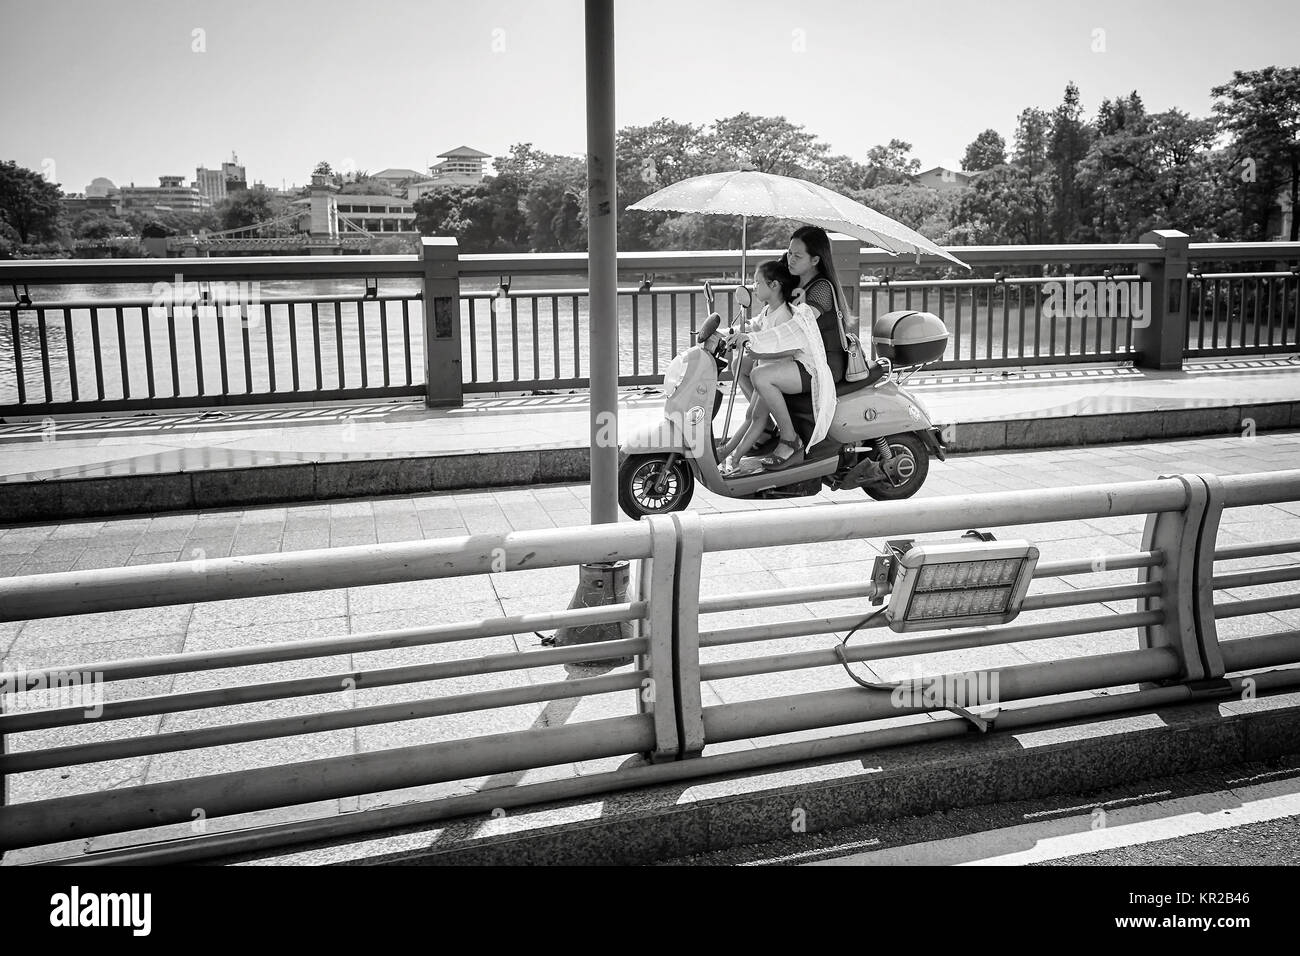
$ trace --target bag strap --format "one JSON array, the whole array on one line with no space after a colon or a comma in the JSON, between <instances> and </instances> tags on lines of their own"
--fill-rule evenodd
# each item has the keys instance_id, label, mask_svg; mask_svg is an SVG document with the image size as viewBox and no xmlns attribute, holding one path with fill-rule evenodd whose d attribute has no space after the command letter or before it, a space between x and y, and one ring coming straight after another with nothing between
<instances>
[{"instance_id":1,"label":"bag strap","mask_svg":"<svg viewBox=\"0 0 1300 956\"><path fill-rule=\"evenodd\" d=\"M840 308L839 301L834 285L827 277L819 275L810 285L809 289L818 282L824 282L830 287L832 302L835 310L842 348L847 353L849 349L849 343L848 334L844 322L843 312Z\"/></svg>"}]
</instances>

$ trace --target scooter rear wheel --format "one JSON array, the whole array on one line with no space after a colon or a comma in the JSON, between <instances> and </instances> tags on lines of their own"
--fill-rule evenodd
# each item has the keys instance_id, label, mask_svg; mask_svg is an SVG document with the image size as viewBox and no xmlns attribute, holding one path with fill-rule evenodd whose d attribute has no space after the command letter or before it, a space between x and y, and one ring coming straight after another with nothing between
<instances>
[{"instance_id":1,"label":"scooter rear wheel","mask_svg":"<svg viewBox=\"0 0 1300 956\"><path fill-rule=\"evenodd\" d=\"M631 455L620 466L618 477L618 501L621 509L630 517L637 519L648 515L665 514L685 509L693 496L695 480L691 468L681 455L674 456L672 465L665 470L669 456L665 454Z\"/></svg>"},{"instance_id":2,"label":"scooter rear wheel","mask_svg":"<svg viewBox=\"0 0 1300 956\"><path fill-rule=\"evenodd\" d=\"M898 470L900 481L896 484L886 479L876 483L863 486L864 493L877 500L899 500L911 497L921 488L928 474L929 458L928 451L923 441L912 434L889 435L888 442L892 454L899 459Z\"/></svg>"}]
</instances>

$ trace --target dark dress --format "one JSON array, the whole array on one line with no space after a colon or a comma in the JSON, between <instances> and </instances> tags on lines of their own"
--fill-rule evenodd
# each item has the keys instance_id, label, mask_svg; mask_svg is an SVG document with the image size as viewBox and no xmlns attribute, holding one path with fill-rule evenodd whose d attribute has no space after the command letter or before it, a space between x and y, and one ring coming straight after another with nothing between
<instances>
[{"instance_id":1,"label":"dark dress","mask_svg":"<svg viewBox=\"0 0 1300 956\"><path fill-rule=\"evenodd\" d=\"M827 360L833 380L837 385L843 381L846 368L846 356L840 334L840 326L832 284L827 278L819 276L805 288L804 302L819 313L817 323L821 332ZM811 394L811 377L803 365L797 363L804 392Z\"/></svg>"}]
</instances>

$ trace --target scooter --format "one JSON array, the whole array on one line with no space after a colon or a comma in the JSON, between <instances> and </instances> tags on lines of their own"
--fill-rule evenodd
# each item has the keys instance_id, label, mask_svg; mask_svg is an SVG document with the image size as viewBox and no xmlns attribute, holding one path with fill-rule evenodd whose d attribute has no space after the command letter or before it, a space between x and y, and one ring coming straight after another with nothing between
<instances>
[{"instance_id":1,"label":"scooter","mask_svg":"<svg viewBox=\"0 0 1300 956\"><path fill-rule=\"evenodd\" d=\"M924 484L932 455L942 461L946 458L942 437L922 403L899 384L897 372L888 358L877 359L865 380L838 383L836 408L827 437L808 450L802 462L784 468L730 476L720 473L712 422L722 405L721 381L730 339L719 332L722 316L712 310L698 331L695 343L675 357L664 374L664 420L628 433L619 450L618 499L622 511L633 518L679 511L689 506L697 480L715 494L740 499L803 497L818 494L824 486L835 490L859 488L878 501L912 497ZM814 425L809 394L787 396L787 408L805 445ZM752 301L748 288L737 288L734 299L746 310ZM705 293L711 311L713 303L712 289L706 282ZM775 446L775 436L752 454Z\"/></svg>"}]
</instances>

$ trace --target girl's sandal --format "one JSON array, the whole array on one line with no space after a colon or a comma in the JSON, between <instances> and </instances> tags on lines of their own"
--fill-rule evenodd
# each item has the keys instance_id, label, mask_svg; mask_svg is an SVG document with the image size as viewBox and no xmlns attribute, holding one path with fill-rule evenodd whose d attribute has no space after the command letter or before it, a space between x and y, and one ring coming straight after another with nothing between
<instances>
[{"instance_id":1,"label":"girl's sandal","mask_svg":"<svg viewBox=\"0 0 1300 956\"><path fill-rule=\"evenodd\" d=\"M802 441L798 436L792 440L781 439L772 454L762 459L762 465L767 470L779 470L804 461L804 451ZM779 450L784 447L791 450L782 456Z\"/></svg>"}]
</instances>

